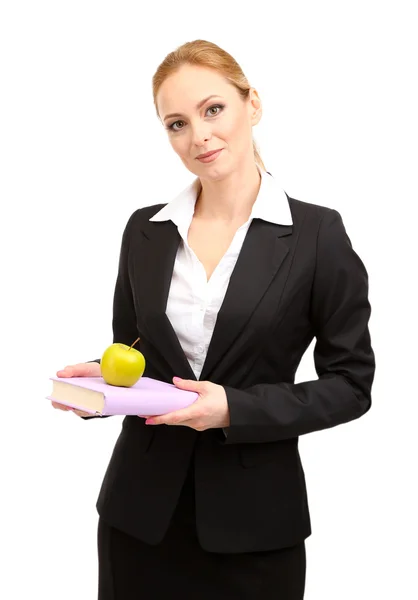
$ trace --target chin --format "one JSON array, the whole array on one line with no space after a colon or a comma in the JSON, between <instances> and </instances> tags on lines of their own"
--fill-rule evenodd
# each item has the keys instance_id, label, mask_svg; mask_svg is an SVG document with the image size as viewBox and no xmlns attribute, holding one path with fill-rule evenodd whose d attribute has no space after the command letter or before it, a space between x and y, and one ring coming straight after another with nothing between
<instances>
[{"instance_id":1,"label":"chin","mask_svg":"<svg viewBox=\"0 0 418 600\"><path fill-rule=\"evenodd\" d=\"M213 166L212 168L204 167L203 164L201 168L198 167L200 166L195 164L191 165L183 161L184 166L193 174L201 179L212 180L218 180L224 178L227 174L224 169L217 167Z\"/></svg>"},{"instance_id":2,"label":"chin","mask_svg":"<svg viewBox=\"0 0 418 600\"><path fill-rule=\"evenodd\" d=\"M204 179L216 181L217 180L221 180L229 176L234 170L231 165L225 164L216 161L212 164L210 163L202 164L198 170L199 177Z\"/></svg>"},{"instance_id":3,"label":"chin","mask_svg":"<svg viewBox=\"0 0 418 600\"><path fill-rule=\"evenodd\" d=\"M222 180L223 179L229 175L229 170L218 168L209 170L208 169L207 173L202 173L202 178L205 178L214 181Z\"/></svg>"}]
</instances>

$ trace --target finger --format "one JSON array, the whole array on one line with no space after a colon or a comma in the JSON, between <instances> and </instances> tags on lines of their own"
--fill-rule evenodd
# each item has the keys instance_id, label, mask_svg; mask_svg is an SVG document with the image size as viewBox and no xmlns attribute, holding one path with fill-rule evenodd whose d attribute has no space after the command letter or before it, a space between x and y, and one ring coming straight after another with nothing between
<instances>
[{"instance_id":1,"label":"finger","mask_svg":"<svg viewBox=\"0 0 418 600\"><path fill-rule=\"evenodd\" d=\"M155 425L162 424L173 425L180 424L183 422L189 421L195 418L195 414L187 408L186 408L159 416L152 417L147 419L146 424Z\"/></svg>"},{"instance_id":2,"label":"finger","mask_svg":"<svg viewBox=\"0 0 418 600\"><path fill-rule=\"evenodd\" d=\"M54 408L65 411L73 412L79 416L92 416L91 414L86 412L75 409L69 406L64 405L51 401L51 405L52 404Z\"/></svg>"},{"instance_id":3,"label":"finger","mask_svg":"<svg viewBox=\"0 0 418 600\"><path fill-rule=\"evenodd\" d=\"M100 365L95 362L91 363L79 363L72 365L68 365L63 369L56 372L57 377L92 377L100 375Z\"/></svg>"},{"instance_id":4,"label":"finger","mask_svg":"<svg viewBox=\"0 0 418 600\"><path fill-rule=\"evenodd\" d=\"M57 371L56 375L59 377L73 377L75 374L77 365L70 365L65 367L65 368L58 371Z\"/></svg>"},{"instance_id":5,"label":"finger","mask_svg":"<svg viewBox=\"0 0 418 600\"><path fill-rule=\"evenodd\" d=\"M63 405L53 401L51 401L53 408L65 411L67 411L71 410L71 408L65 405Z\"/></svg>"},{"instance_id":6,"label":"finger","mask_svg":"<svg viewBox=\"0 0 418 600\"><path fill-rule=\"evenodd\" d=\"M146 425L159 425L163 424L171 427L182 426L186 426L191 428L196 429L196 422L193 418L188 420L177 422L172 422L164 423L166 422L160 423L154 423L146 422Z\"/></svg>"},{"instance_id":7,"label":"finger","mask_svg":"<svg viewBox=\"0 0 418 600\"><path fill-rule=\"evenodd\" d=\"M72 409L72 412L78 416L81 417L90 417L95 416L90 413L86 412L76 409Z\"/></svg>"}]
</instances>

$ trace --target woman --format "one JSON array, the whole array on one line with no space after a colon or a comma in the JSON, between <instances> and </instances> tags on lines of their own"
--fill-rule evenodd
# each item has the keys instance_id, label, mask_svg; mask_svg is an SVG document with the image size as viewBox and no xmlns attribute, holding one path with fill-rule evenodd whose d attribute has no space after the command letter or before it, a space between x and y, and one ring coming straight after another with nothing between
<instances>
[{"instance_id":1,"label":"woman","mask_svg":"<svg viewBox=\"0 0 418 600\"><path fill-rule=\"evenodd\" d=\"M304 475L298 450L298 436L355 420L369 410L375 365L368 327L370 312L367 271L348 239L340 215L335 210L289 198L264 167L252 138L252 128L261 120L261 101L234 59L216 45L200 40L184 44L165 58L153 78L154 101L158 116L167 130L169 141L187 169L196 176L194 182L171 202L139 208L130 217L123 234L113 310L114 341L130 344L139 336L146 361L145 375L200 393L192 407L154 418L126 416L98 497L99 600L161 599L179 594L184 600L226 599L301 600L304 595L306 568L305 539L312 533ZM294 384L294 376L303 354L315 336L314 358L319 380ZM99 360L66 367L57 376L100 375Z\"/></svg>"}]
</instances>

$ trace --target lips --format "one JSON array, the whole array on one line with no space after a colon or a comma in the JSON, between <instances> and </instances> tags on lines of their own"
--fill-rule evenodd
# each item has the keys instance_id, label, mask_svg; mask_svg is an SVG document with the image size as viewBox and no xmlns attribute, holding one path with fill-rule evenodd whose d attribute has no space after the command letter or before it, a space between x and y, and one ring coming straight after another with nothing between
<instances>
[{"instance_id":1,"label":"lips","mask_svg":"<svg viewBox=\"0 0 418 600\"><path fill-rule=\"evenodd\" d=\"M220 151L222 149L218 149L204 154L202 154L196 157L196 158L200 159L209 157L214 154Z\"/></svg>"}]
</instances>

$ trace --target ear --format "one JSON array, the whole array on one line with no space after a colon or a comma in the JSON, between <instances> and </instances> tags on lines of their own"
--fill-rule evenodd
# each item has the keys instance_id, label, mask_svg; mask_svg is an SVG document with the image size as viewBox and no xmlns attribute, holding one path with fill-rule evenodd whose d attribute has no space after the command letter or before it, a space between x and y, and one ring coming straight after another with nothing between
<instances>
[{"instance_id":1,"label":"ear","mask_svg":"<svg viewBox=\"0 0 418 600\"><path fill-rule=\"evenodd\" d=\"M249 106L251 122L253 126L259 123L262 115L262 107L261 100L255 88L250 88L249 95Z\"/></svg>"}]
</instances>

